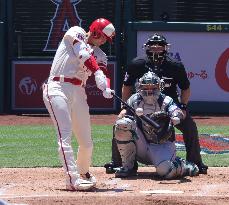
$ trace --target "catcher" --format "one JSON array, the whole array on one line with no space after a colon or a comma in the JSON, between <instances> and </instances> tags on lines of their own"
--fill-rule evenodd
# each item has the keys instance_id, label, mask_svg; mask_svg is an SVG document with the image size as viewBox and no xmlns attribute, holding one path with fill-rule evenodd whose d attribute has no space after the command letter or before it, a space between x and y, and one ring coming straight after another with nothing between
<instances>
[{"instance_id":1,"label":"catcher","mask_svg":"<svg viewBox=\"0 0 229 205\"><path fill-rule=\"evenodd\" d=\"M115 177L121 178L136 175L137 171L137 162L138 162L148 165L153 165L156 167L156 171L159 176L165 179L171 179L186 176L197 176L199 172L198 166L194 164L178 157L176 157L175 136L174 126L180 123L184 117L182 110L173 102L172 98L161 93L161 90L163 86L158 76L152 72L148 72L140 78L136 86L137 93L132 95L127 102L128 105L135 109L136 112L134 113L127 109L126 115L122 118L117 120L114 127L115 138L122 161L122 167L118 168L115 173ZM142 120L139 119L136 115L142 115L142 114L146 115L155 121L160 125L160 129L157 130Z\"/></svg>"}]
</instances>

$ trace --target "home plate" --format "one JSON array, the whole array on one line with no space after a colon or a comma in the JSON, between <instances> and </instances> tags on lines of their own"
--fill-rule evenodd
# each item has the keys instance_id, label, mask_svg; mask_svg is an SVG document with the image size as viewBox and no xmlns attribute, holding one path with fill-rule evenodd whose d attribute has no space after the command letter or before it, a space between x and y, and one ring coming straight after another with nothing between
<instances>
[{"instance_id":1,"label":"home plate","mask_svg":"<svg viewBox=\"0 0 229 205\"><path fill-rule=\"evenodd\" d=\"M179 191L167 190L150 190L148 191L140 191L141 193L148 194L180 194L185 193L183 191Z\"/></svg>"}]
</instances>

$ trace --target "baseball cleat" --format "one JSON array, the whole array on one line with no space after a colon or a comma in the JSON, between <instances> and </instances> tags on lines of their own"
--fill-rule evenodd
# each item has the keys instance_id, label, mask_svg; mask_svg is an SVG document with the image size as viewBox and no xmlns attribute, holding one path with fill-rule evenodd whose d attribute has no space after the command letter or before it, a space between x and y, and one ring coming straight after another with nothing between
<instances>
[{"instance_id":1,"label":"baseball cleat","mask_svg":"<svg viewBox=\"0 0 229 205\"><path fill-rule=\"evenodd\" d=\"M115 172L115 177L118 178L123 178L127 177L136 176L137 174L137 170L135 168L129 169L121 167Z\"/></svg>"},{"instance_id":2,"label":"baseball cleat","mask_svg":"<svg viewBox=\"0 0 229 205\"><path fill-rule=\"evenodd\" d=\"M66 185L66 189L70 191L86 191L91 190L94 186L94 184L86 180L78 179L77 178L77 183L76 181L75 185Z\"/></svg>"},{"instance_id":3,"label":"baseball cleat","mask_svg":"<svg viewBox=\"0 0 229 205\"><path fill-rule=\"evenodd\" d=\"M116 171L120 169L121 166L115 165L113 161L110 162L105 164L104 167L106 170L106 174L112 174L116 173ZM133 170L134 168L137 172L138 168L138 164L137 161L135 161L134 166Z\"/></svg>"},{"instance_id":4,"label":"baseball cleat","mask_svg":"<svg viewBox=\"0 0 229 205\"><path fill-rule=\"evenodd\" d=\"M67 185L66 184L66 189L70 191L86 191L90 190L95 187L96 183L96 178L92 175L88 173L84 174L82 174L81 173L80 178L77 179L74 185L71 184Z\"/></svg>"},{"instance_id":5,"label":"baseball cleat","mask_svg":"<svg viewBox=\"0 0 229 205\"><path fill-rule=\"evenodd\" d=\"M106 174L113 174L117 171L115 170L120 166L116 166L113 161L112 162L106 163L104 166L104 167L106 170Z\"/></svg>"},{"instance_id":6,"label":"baseball cleat","mask_svg":"<svg viewBox=\"0 0 229 205\"><path fill-rule=\"evenodd\" d=\"M96 179L93 175L88 172L85 174L81 174L80 177L85 180L88 181L89 181L95 186L97 181L96 180Z\"/></svg>"},{"instance_id":7,"label":"baseball cleat","mask_svg":"<svg viewBox=\"0 0 229 205\"><path fill-rule=\"evenodd\" d=\"M108 163L107 162L104 166L106 170L106 174L114 174L117 170L118 168L119 170L119 167L114 165L114 163L112 162Z\"/></svg>"}]
</instances>

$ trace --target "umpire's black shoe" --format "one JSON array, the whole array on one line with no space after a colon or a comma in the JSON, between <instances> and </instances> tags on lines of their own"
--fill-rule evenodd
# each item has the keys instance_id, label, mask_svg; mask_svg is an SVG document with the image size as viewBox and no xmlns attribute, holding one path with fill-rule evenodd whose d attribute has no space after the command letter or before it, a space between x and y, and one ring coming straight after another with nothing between
<instances>
[{"instance_id":1,"label":"umpire's black shoe","mask_svg":"<svg viewBox=\"0 0 229 205\"><path fill-rule=\"evenodd\" d=\"M137 172L137 171L134 167L131 169L126 169L122 167L120 167L120 169L119 167L115 173L115 177L118 178L124 178L134 176L136 176Z\"/></svg>"},{"instance_id":2,"label":"umpire's black shoe","mask_svg":"<svg viewBox=\"0 0 229 205\"><path fill-rule=\"evenodd\" d=\"M203 164L204 163L199 163L201 164L197 164L197 165L199 169L199 174L207 174L207 172L208 166Z\"/></svg>"}]
</instances>

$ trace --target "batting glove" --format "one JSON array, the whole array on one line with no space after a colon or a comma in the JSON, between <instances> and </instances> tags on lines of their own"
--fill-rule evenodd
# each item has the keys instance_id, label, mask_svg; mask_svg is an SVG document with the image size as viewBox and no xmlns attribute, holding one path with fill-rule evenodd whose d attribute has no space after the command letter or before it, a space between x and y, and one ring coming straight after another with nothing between
<instances>
[{"instance_id":1,"label":"batting glove","mask_svg":"<svg viewBox=\"0 0 229 205\"><path fill-rule=\"evenodd\" d=\"M173 117L171 118L173 125L176 125L180 123L180 118L176 117Z\"/></svg>"},{"instance_id":2,"label":"batting glove","mask_svg":"<svg viewBox=\"0 0 229 205\"><path fill-rule=\"evenodd\" d=\"M107 88L103 91L103 95L105 99L106 98L109 99L113 97L113 93L115 93L115 91L110 89L111 88Z\"/></svg>"}]
</instances>

